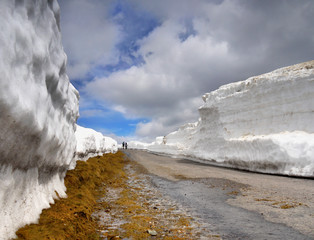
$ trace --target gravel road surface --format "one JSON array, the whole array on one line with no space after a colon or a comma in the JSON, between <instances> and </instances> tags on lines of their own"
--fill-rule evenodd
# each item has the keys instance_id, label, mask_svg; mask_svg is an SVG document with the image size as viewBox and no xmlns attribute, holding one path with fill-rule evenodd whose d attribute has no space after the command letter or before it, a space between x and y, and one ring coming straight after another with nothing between
<instances>
[{"instance_id":1,"label":"gravel road surface","mask_svg":"<svg viewBox=\"0 0 314 240\"><path fill-rule=\"evenodd\" d=\"M284 177L240 171L203 164L183 158L174 158L164 155L159 155L139 150L125 150L124 153L132 160L143 166L151 177L152 183L164 194L191 210L196 217L202 219L208 223L212 231L218 234L224 239L314 239L314 180Z\"/></svg>"}]
</instances>

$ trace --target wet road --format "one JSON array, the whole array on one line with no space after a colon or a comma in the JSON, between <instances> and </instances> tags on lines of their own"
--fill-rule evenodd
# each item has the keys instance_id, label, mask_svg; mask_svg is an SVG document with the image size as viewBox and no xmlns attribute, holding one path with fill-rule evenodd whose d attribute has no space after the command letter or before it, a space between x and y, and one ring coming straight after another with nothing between
<instances>
[{"instance_id":1,"label":"wet road","mask_svg":"<svg viewBox=\"0 0 314 240\"><path fill-rule=\"evenodd\" d=\"M314 239L313 210L313 180L296 179L237 171L198 164L185 159L176 159L136 150L127 150L125 152L131 160L138 162L148 170L152 183L164 194L191 210L194 216L201 219L208 224L213 232L218 234L224 239ZM284 203L290 207L286 209L280 207Z\"/></svg>"}]
</instances>

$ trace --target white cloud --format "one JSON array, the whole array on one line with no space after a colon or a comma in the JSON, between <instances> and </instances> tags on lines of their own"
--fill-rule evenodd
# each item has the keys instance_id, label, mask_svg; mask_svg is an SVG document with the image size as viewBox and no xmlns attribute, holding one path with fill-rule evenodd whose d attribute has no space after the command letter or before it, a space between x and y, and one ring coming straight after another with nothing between
<instances>
[{"instance_id":1,"label":"white cloud","mask_svg":"<svg viewBox=\"0 0 314 240\"><path fill-rule=\"evenodd\" d=\"M138 138L136 138L133 136L119 136L113 133L109 130L108 129L104 129L98 128L99 129L95 129L99 132L101 132L104 136L113 138L113 139L117 141L119 145L120 146L117 146L122 148L122 142L128 142L138 140Z\"/></svg>"},{"instance_id":2,"label":"white cloud","mask_svg":"<svg viewBox=\"0 0 314 240\"><path fill-rule=\"evenodd\" d=\"M201 95L215 89L224 84L245 79L250 76L260 74L287 65L312 59L314 55L314 32L312 25L314 18L314 5L312 1L268 1L240 0L210 1L200 0L192 1L186 0L156 1L130 0L135 10L140 9L149 13L159 18L161 24L157 27L147 36L137 41L139 47L135 55L143 57L145 62L141 65L118 71L106 77L95 79L84 87L83 91L86 96L102 102L123 114L128 118L140 117L153 119L147 123L139 123L136 129L137 136L143 138L166 134L186 122L196 121L198 116L197 109L201 102ZM108 59L102 59L104 63L114 61L114 44L119 37L119 28L110 22L105 15L103 21L96 22L95 29L104 29L100 25L104 22L110 36L104 34L94 43L97 47L103 42L100 53L108 53ZM91 52L82 51L75 59L86 59L76 66L81 70L97 61L100 56L96 50ZM83 37L82 42L78 43L77 48L88 40ZM73 32L78 35L79 29ZM89 44L85 49L90 49Z\"/></svg>"},{"instance_id":3,"label":"white cloud","mask_svg":"<svg viewBox=\"0 0 314 240\"><path fill-rule=\"evenodd\" d=\"M71 79L82 78L90 71L92 67L99 65L104 65L113 63L117 61L117 56L115 46L119 41L121 33L118 26L111 20L108 12L111 1L104 1L96 0L92 1L86 0L67 0L60 2L61 10L61 29L63 37L63 44L68 57L68 74Z\"/></svg>"},{"instance_id":4,"label":"white cloud","mask_svg":"<svg viewBox=\"0 0 314 240\"><path fill-rule=\"evenodd\" d=\"M146 38L140 41L140 48L138 53L144 56L145 64L138 66L134 66L128 69L116 72L105 78L99 78L88 84L85 90L88 93L99 98L125 107L127 114L134 115L138 117L146 114L153 115L159 115L155 110L166 109L172 106L176 106L178 102L185 101L209 90L210 89L200 89L199 82L215 82L217 79L211 78L213 71L221 68L225 69L225 65L233 61L232 56L228 52L228 44L225 42L216 43L211 37L203 38L196 36L191 36L183 42L178 38L183 26L175 22L168 21L161 26L157 28Z\"/></svg>"},{"instance_id":5,"label":"white cloud","mask_svg":"<svg viewBox=\"0 0 314 240\"><path fill-rule=\"evenodd\" d=\"M115 105L117 106L113 106L113 110L119 112L123 114L126 114L126 108L124 106L120 105Z\"/></svg>"},{"instance_id":6,"label":"white cloud","mask_svg":"<svg viewBox=\"0 0 314 240\"><path fill-rule=\"evenodd\" d=\"M198 112L197 110L200 105L202 101L199 97L190 99L183 100L178 102L176 108L172 111L167 114L160 114L159 116L155 116L150 122L141 122L137 125L135 133L138 139L145 142L149 142L153 140L157 136L163 136L177 129L182 125L189 122L193 122L197 121L198 117Z\"/></svg>"},{"instance_id":7,"label":"white cloud","mask_svg":"<svg viewBox=\"0 0 314 240\"><path fill-rule=\"evenodd\" d=\"M88 117L86 118L91 117L100 116L104 116L104 111L97 109L90 109L86 110L82 110L80 113L80 116L83 117Z\"/></svg>"},{"instance_id":8,"label":"white cloud","mask_svg":"<svg viewBox=\"0 0 314 240\"><path fill-rule=\"evenodd\" d=\"M225 72L225 66L230 65L233 60L232 56L228 53L228 44L225 42L215 42L212 37L200 37L199 35L191 36L182 42L178 35L184 30L185 26L177 22L169 20L156 29L147 37L139 41L140 47L138 54L144 56L145 64L125 70L113 73L109 77L96 79L94 82L88 83L84 91L89 95L110 103L113 105L124 106L121 112L128 118L140 117L153 118L152 122L146 123L141 123L137 126L136 133L139 137L154 137L158 134L165 135L168 131L172 131L184 123L191 121L196 121L198 116L197 109L201 104L201 95L216 87L215 71L220 70ZM202 86L207 85L207 87L202 88Z\"/></svg>"}]
</instances>

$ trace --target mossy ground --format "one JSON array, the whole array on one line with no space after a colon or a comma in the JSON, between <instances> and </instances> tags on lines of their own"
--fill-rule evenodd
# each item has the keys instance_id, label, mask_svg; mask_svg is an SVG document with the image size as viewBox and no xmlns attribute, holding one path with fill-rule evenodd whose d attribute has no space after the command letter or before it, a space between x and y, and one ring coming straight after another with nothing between
<instances>
[{"instance_id":1,"label":"mossy ground","mask_svg":"<svg viewBox=\"0 0 314 240\"><path fill-rule=\"evenodd\" d=\"M18 239L27 239L36 240L51 239L55 240L72 239L181 239L198 239L201 234L195 221L191 217L186 216L184 212L178 213L178 206L163 204L164 201L162 196L158 195L158 191L148 187L146 183L139 174L143 173L144 169L127 159L123 152L118 151L116 154L106 154L101 157L90 158L87 162L78 161L75 169L68 171L65 180L65 184L67 188L67 198L59 199L48 209L43 210L38 224L32 224L20 229L17 233ZM212 235L208 232L208 239L220 239L219 236ZM109 224L111 220L116 222L120 220L120 224L113 226ZM157 232L157 236L151 236L148 230L153 230ZM150 199L157 199L157 203L153 201ZM109 216L109 218L103 218L103 216Z\"/></svg>"},{"instance_id":2,"label":"mossy ground","mask_svg":"<svg viewBox=\"0 0 314 240\"><path fill-rule=\"evenodd\" d=\"M52 239L100 239L99 234L96 230L98 229L98 224L96 220L92 218L92 214L99 206L97 200L105 191L107 185L119 185L127 178L123 169L126 161L123 153L118 152L115 154L106 154L101 157L92 158L87 161L78 161L75 169L68 171L65 180L65 184L67 188L67 198L63 198L58 200L48 209L43 210L39 220L38 224L32 224L20 229L17 233L18 239L29 239L33 240Z\"/></svg>"}]
</instances>

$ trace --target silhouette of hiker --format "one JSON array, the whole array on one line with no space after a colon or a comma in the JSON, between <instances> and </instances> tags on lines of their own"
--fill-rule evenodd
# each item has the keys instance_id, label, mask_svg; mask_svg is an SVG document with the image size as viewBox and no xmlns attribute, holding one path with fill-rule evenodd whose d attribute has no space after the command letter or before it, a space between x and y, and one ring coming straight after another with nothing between
<instances>
[{"instance_id":1,"label":"silhouette of hiker","mask_svg":"<svg viewBox=\"0 0 314 240\"><path fill-rule=\"evenodd\" d=\"M125 149L127 149L127 142L125 142Z\"/></svg>"},{"instance_id":2,"label":"silhouette of hiker","mask_svg":"<svg viewBox=\"0 0 314 240\"><path fill-rule=\"evenodd\" d=\"M125 145L124 141L122 144L123 150L125 146Z\"/></svg>"}]
</instances>

